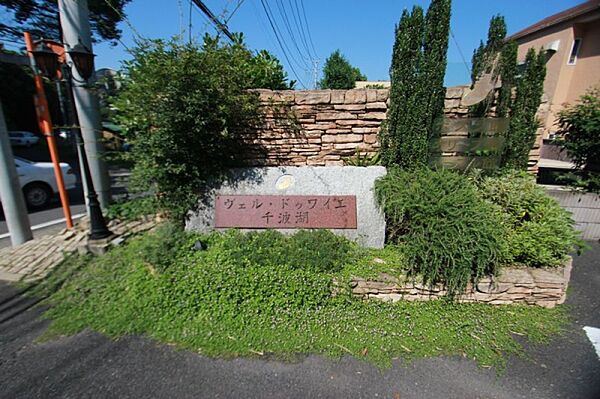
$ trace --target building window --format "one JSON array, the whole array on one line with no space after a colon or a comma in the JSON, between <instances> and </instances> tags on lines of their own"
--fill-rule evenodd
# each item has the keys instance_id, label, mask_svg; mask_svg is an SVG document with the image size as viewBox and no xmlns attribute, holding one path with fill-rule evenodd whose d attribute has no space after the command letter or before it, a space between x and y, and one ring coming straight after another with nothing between
<instances>
[{"instance_id":1,"label":"building window","mask_svg":"<svg viewBox=\"0 0 600 399\"><path fill-rule=\"evenodd\" d=\"M568 65L575 65L577 60L577 58L581 45L581 38L575 38L573 42L573 43L570 55L568 61Z\"/></svg>"}]
</instances>

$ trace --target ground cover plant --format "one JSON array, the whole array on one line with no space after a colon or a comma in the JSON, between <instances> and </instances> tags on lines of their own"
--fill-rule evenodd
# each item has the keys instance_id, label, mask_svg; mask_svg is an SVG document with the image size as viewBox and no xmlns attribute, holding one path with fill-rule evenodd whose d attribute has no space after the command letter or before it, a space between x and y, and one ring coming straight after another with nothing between
<instances>
[{"instance_id":1,"label":"ground cover plant","mask_svg":"<svg viewBox=\"0 0 600 399\"><path fill-rule=\"evenodd\" d=\"M50 307L45 316L52 320L46 338L60 334L74 334L89 328L112 337L138 334L211 356L253 356L274 355L280 358L291 358L298 354L317 353L330 356L353 355L386 367L394 358L409 359L428 356L455 355L473 358L481 365L502 367L508 354L523 353L515 335L524 335L534 342L546 342L563 327L564 317L563 310L520 306L492 306L480 304L457 304L442 300L420 303L401 302L393 304L355 299L344 289L331 296L334 277L339 280L366 264L376 256L385 262L401 260L393 246L382 250L365 250L328 232L304 232L289 239L272 232L243 236L235 232L202 236L174 231L174 227L165 226L139 237L99 258L71 257L51 277L35 288L35 294L47 296ZM300 247L307 249L302 258L286 257ZM323 251L331 251L336 246L338 253L328 259ZM272 240L282 245L271 245Z\"/></svg>"}]
</instances>

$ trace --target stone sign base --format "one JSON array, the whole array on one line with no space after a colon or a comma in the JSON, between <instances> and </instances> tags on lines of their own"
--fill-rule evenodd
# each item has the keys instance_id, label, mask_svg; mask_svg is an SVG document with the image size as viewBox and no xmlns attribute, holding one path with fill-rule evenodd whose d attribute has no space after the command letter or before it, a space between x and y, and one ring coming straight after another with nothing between
<instances>
[{"instance_id":1,"label":"stone sign base","mask_svg":"<svg viewBox=\"0 0 600 399\"><path fill-rule=\"evenodd\" d=\"M190 214L186 223L186 229L204 232L221 229L215 226L239 227L242 231L259 231L264 229L243 227L256 226L259 222L284 233L293 233L297 231L296 226L308 228L322 226L343 226L347 228L330 228L332 232L345 237L367 247L383 248L385 238L385 218L375 201L374 184L376 179L386 174L386 169L381 166L360 167L348 166L314 167L308 166L292 167L265 167L233 169L228 177L221 182L219 187L212 188L200 203L197 211ZM217 197L223 202L218 204L219 209L227 223L217 223L215 205ZM300 219L302 212L306 213L306 218ZM321 220L314 220L315 216Z\"/></svg>"},{"instance_id":2,"label":"stone sign base","mask_svg":"<svg viewBox=\"0 0 600 399\"><path fill-rule=\"evenodd\" d=\"M457 298L457 302L477 302L493 304L526 304L552 308L564 302L572 268L572 258L569 257L564 266L556 268L503 268L499 276L481 279L475 287L469 285L465 293ZM367 280L360 278L353 278L351 285L353 294L368 299L372 298L389 302L395 302L400 300L417 301L435 299L445 296L446 292L439 286L429 287L412 281L404 280L387 275L382 275L378 280Z\"/></svg>"}]
</instances>

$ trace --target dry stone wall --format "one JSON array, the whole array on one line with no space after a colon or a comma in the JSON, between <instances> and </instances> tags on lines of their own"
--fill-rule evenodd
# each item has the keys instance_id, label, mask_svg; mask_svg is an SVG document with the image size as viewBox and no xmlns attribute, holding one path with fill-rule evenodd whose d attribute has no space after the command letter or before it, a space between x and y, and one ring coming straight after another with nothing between
<instances>
[{"instance_id":1,"label":"dry stone wall","mask_svg":"<svg viewBox=\"0 0 600 399\"><path fill-rule=\"evenodd\" d=\"M388 105L389 89L355 89L345 90L283 91L258 90L263 110L264 124L256 130L248 132L246 138L251 148L244 154L247 166L283 166L287 165L300 166L304 165L323 166L343 165L345 159L353 157L358 151L363 156L373 156L379 149L378 134L381 124L385 120ZM463 100L470 91L469 86L456 86L447 88L445 103L445 125L442 134L443 145L449 145L469 135L469 128L472 124L468 117L468 107L463 104ZM444 159L455 158L454 163L467 162L463 153L445 148L442 155ZM539 138L532 153L530 165L533 171L539 157ZM494 124L495 128L503 128L507 124L501 122Z\"/></svg>"},{"instance_id":2,"label":"dry stone wall","mask_svg":"<svg viewBox=\"0 0 600 399\"><path fill-rule=\"evenodd\" d=\"M536 305L551 308L564 302L572 268L572 258L569 258L563 267L555 268L503 268L498 277L488 277L480 279L476 286L469 285L465 293L456 299L460 302L474 302L494 304L521 304ZM352 294L367 299L376 299L389 302L395 302L400 300L417 301L436 299L447 294L441 286L430 287L408 279L397 278L387 275L382 275L377 279L368 280L360 278L355 278L351 280Z\"/></svg>"}]
</instances>

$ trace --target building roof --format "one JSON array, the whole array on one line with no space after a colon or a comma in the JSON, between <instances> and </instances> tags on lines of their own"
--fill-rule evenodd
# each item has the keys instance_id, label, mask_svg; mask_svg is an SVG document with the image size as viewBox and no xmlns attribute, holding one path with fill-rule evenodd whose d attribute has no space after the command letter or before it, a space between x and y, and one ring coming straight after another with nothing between
<instances>
[{"instance_id":1,"label":"building roof","mask_svg":"<svg viewBox=\"0 0 600 399\"><path fill-rule=\"evenodd\" d=\"M586 2L571 8L548 17L514 34L507 39L511 40L515 40L529 35L547 28L569 20L574 18L600 9L600 0L588 0Z\"/></svg>"}]
</instances>

